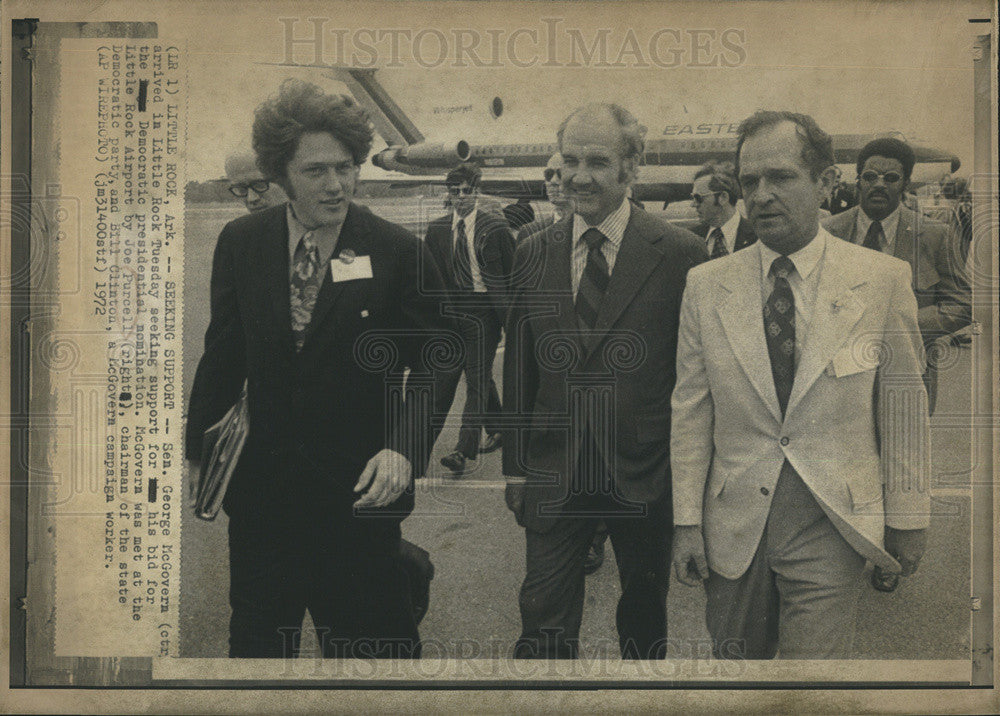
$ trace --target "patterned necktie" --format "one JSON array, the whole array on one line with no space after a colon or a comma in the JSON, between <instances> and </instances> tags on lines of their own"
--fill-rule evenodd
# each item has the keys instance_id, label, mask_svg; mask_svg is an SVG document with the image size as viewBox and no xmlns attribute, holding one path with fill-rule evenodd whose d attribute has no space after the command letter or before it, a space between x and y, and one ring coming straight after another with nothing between
<instances>
[{"instance_id":1,"label":"patterned necktie","mask_svg":"<svg viewBox=\"0 0 1000 716\"><path fill-rule=\"evenodd\" d=\"M794 298L787 278L795 268L793 262L786 256L780 256L772 262L770 271L774 284L772 291L765 304L763 311L766 340L771 363L773 380L781 410L784 415L793 384L795 371L795 311Z\"/></svg>"},{"instance_id":2,"label":"patterned necktie","mask_svg":"<svg viewBox=\"0 0 1000 716\"><path fill-rule=\"evenodd\" d=\"M459 287L470 291L473 287L471 264L464 219L458 222L456 230L456 236L453 254L453 272L456 283Z\"/></svg>"},{"instance_id":3,"label":"patterned necktie","mask_svg":"<svg viewBox=\"0 0 1000 716\"><path fill-rule=\"evenodd\" d=\"M294 253L290 295L291 315L291 325L297 351L302 349L306 331L311 319L320 285L319 256L318 247L312 241L312 232L307 232L300 240Z\"/></svg>"},{"instance_id":4,"label":"patterned necktie","mask_svg":"<svg viewBox=\"0 0 1000 716\"><path fill-rule=\"evenodd\" d=\"M864 247L878 251L882 250L883 229L880 221L873 221L869 228L863 243Z\"/></svg>"},{"instance_id":5,"label":"patterned necktie","mask_svg":"<svg viewBox=\"0 0 1000 716\"><path fill-rule=\"evenodd\" d=\"M581 328L591 329L595 326L599 308L609 282L608 264L601 250L602 245L607 239L600 231L594 228L586 229L582 237L588 247L587 260L579 284L575 304L575 308Z\"/></svg>"},{"instance_id":6,"label":"patterned necktie","mask_svg":"<svg viewBox=\"0 0 1000 716\"><path fill-rule=\"evenodd\" d=\"M723 233L720 228L716 227L710 233L710 239L712 239L712 247L710 257L712 259L718 258L727 255L729 252L726 247Z\"/></svg>"}]
</instances>

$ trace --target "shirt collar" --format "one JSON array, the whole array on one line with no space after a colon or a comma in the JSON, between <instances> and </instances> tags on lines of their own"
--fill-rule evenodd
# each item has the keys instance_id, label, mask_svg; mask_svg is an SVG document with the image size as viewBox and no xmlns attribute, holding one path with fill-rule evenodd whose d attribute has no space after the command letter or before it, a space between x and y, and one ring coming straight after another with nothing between
<instances>
[{"instance_id":1,"label":"shirt collar","mask_svg":"<svg viewBox=\"0 0 1000 716\"><path fill-rule=\"evenodd\" d=\"M608 241L617 247L621 244L631 213L630 200L626 197L618 208L610 214L596 227L591 226L578 214L573 214L572 230L573 246L577 245L586 230L590 228L596 228L606 237Z\"/></svg>"},{"instance_id":2,"label":"shirt collar","mask_svg":"<svg viewBox=\"0 0 1000 716\"><path fill-rule=\"evenodd\" d=\"M796 273L804 280L808 278L816 268L819 261L823 255L829 234L826 230L820 227L816 235L807 245L787 257L794 263ZM761 269L762 277L766 286L769 279L770 269L773 262L780 254L767 247L763 242L758 240L755 244L759 246L761 262Z\"/></svg>"},{"instance_id":3,"label":"shirt collar","mask_svg":"<svg viewBox=\"0 0 1000 716\"><path fill-rule=\"evenodd\" d=\"M897 231L902 203L901 201L894 211L881 221L885 245L891 247ZM859 207L858 212L858 221L857 225L859 238L863 241L873 221L867 215L863 209Z\"/></svg>"},{"instance_id":4,"label":"shirt collar","mask_svg":"<svg viewBox=\"0 0 1000 716\"><path fill-rule=\"evenodd\" d=\"M735 244L735 238L737 234L740 218L740 212L734 210L732 215L720 228L726 241L727 248ZM711 237L714 227L710 227L706 236L706 240Z\"/></svg>"},{"instance_id":5,"label":"shirt collar","mask_svg":"<svg viewBox=\"0 0 1000 716\"><path fill-rule=\"evenodd\" d=\"M312 232L311 243L318 247L321 260L325 260L331 255L337 244L343 224L335 227L320 226L315 229L311 229L303 224L295 214L290 201L286 205L286 213L289 241L289 252L290 264L294 262L294 255L300 241L306 233Z\"/></svg>"}]
</instances>

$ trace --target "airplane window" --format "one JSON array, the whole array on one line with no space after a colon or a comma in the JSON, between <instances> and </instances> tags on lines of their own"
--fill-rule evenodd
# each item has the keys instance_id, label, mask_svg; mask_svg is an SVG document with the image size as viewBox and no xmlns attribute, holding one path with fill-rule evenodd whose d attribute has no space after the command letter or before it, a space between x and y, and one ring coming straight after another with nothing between
<instances>
[{"instance_id":1,"label":"airplane window","mask_svg":"<svg viewBox=\"0 0 1000 716\"><path fill-rule=\"evenodd\" d=\"M498 96L493 98L491 105L491 113L494 118L499 118L502 114L504 110L503 100Z\"/></svg>"}]
</instances>

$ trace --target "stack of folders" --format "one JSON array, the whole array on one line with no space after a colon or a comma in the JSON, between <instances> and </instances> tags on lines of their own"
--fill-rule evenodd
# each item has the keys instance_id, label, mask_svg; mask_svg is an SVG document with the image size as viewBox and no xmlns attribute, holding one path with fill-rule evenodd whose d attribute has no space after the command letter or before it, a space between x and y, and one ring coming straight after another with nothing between
<instances>
[{"instance_id":1,"label":"stack of folders","mask_svg":"<svg viewBox=\"0 0 1000 716\"><path fill-rule=\"evenodd\" d=\"M245 383L240 396L234 405L221 420L206 430L203 439L202 454L195 507L196 515L203 520L214 520L220 509L228 487L246 440L249 429L247 399L247 387Z\"/></svg>"}]
</instances>

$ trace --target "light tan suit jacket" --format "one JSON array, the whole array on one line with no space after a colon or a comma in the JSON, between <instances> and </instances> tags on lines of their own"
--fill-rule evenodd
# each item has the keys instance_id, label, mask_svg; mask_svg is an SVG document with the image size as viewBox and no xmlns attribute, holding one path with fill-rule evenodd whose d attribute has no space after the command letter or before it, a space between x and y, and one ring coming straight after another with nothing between
<instances>
[{"instance_id":1,"label":"light tan suit jacket","mask_svg":"<svg viewBox=\"0 0 1000 716\"><path fill-rule=\"evenodd\" d=\"M703 525L709 567L726 578L737 579L749 566L764 530L782 463L787 459L844 537L859 554L886 568L898 571L899 566L883 547L884 524L904 530L926 527L929 520L929 434L925 391L921 377L924 361L908 264L837 239L825 233L827 247L820 261L816 300L784 419L776 396L763 328L761 258L758 245L697 267L690 272L682 306L678 341L677 382L672 398L671 456L675 525Z\"/></svg>"}]
</instances>

